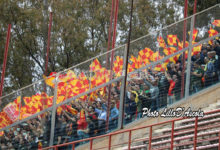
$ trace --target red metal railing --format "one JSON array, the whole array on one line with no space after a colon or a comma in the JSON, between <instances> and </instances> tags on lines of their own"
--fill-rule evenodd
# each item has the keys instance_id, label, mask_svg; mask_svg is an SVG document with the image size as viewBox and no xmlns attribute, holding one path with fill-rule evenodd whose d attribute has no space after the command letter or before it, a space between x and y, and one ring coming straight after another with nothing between
<instances>
[{"instance_id":1,"label":"red metal railing","mask_svg":"<svg viewBox=\"0 0 220 150\"><path fill-rule=\"evenodd\" d=\"M106 146L98 149L107 148L110 150L113 147L119 146L124 144L128 144L128 150L132 149L131 148L132 140L131 142L132 136L132 131L148 128L149 128L149 138L147 139L142 139L145 141L149 141L148 144L148 149L152 150L152 131L154 126L162 125L170 123L172 123L170 146L161 147L158 149L170 148L171 150L176 146L180 146L178 144L174 145L174 136L179 134L181 133L174 133L175 131L174 126L175 128L175 122L182 120L188 119L190 118L183 117L181 118L177 118L172 120L166 121L163 122L145 126L131 129L129 129L118 131L104 135L89 138L76 141L75 141L68 143L52 146L45 148L42 150L53 149L57 150L59 146L60 147L70 145L72 145L72 150L75 150L75 145L78 143L86 141L90 141L90 150L94 149L93 148L93 141L96 139L104 138L105 137L109 137L109 144ZM114 135L121 134L123 133L129 133L128 142L124 143L121 143L116 145L112 145L111 140L112 142L112 136ZM195 121L194 138L193 142L187 142L183 144L193 144L194 148L194 150L196 150L197 142L207 141L211 139L212 138L207 139L197 140L198 134L198 122L199 118L197 117L195 117ZM212 111L205 113L205 115L207 115L216 113L220 113L220 109ZM220 132L216 132L219 133L219 137L214 138L215 140L218 139L219 141L219 147L218 149L220 150ZM220 127L218 126L214 125L210 125L213 127ZM204 128L200 128L200 132L201 130L202 129L206 129L206 127L202 127ZM185 134L185 131L189 131L189 129L187 129L183 131ZM167 135L163 135L160 137L165 136Z\"/></svg>"}]
</instances>

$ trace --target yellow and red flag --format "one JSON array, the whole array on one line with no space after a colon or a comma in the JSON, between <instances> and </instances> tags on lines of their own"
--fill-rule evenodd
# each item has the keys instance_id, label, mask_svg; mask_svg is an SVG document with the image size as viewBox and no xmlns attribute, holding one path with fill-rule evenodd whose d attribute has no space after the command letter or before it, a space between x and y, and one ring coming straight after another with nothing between
<instances>
[{"instance_id":1,"label":"yellow and red flag","mask_svg":"<svg viewBox=\"0 0 220 150\"><path fill-rule=\"evenodd\" d=\"M177 46L177 35L167 35L167 39L168 45L175 46Z\"/></svg>"},{"instance_id":2,"label":"yellow and red flag","mask_svg":"<svg viewBox=\"0 0 220 150\"><path fill-rule=\"evenodd\" d=\"M218 34L218 31L215 30L210 27L209 32L208 30L209 36L210 37L211 37ZM212 45L213 41L211 40L210 39L209 44Z\"/></svg>"},{"instance_id":3,"label":"yellow and red flag","mask_svg":"<svg viewBox=\"0 0 220 150\"><path fill-rule=\"evenodd\" d=\"M123 58L122 58L118 56L116 56L116 58L114 62L113 70L114 72L117 77L120 76L121 76L123 67Z\"/></svg>"},{"instance_id":4,"label":"yellow and red flag","mask_svg":"<svg viewBox=\"0 0 220 150\"><path fill-rule=\"evenodd\" d=\"M96 58L90 65L90 71L96 71L100 69L101 69L101 65L98 59Z\"/></svg>"},{"instance_id":5,"label":"yellow and red flag","mask_svg":"<svg viewBox=\"0 0 220 150\"><path fill-rule=\"evenodd\" d=\"M160 47L165 48L166 48L166 44L164 40L160 35L157 39L158 42Z\"/></svg>"},{"instance_id":6,"label":"yellow and red flag","mask_svg":"<svg viewBox=\"0 0 220 150\"><path fill-rule=\"evenodd\" d=\"M215 20L211 23L214 25L218 27L220 27L220 20Z\"/></svg>"},{"instance_id":7,"label":"yellow and red flag","mask_svg":"<svg viewBox=\"0 0 220 150\"><path fill-rule=\"evenodd\" d=\"M198 31L199 30L195 29L193 31L193 35L192 38L194 42L197 36L198 32ZM190 31L188 33L190 36Z\"/></svg>"}]
</instances>

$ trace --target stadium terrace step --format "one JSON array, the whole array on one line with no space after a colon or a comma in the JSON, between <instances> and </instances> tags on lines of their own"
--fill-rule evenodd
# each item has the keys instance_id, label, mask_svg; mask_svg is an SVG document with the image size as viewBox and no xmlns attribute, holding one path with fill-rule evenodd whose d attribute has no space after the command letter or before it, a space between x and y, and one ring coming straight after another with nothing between
<instances>
[{"instance_id":1,"label":"stadium terrace step","mask_svg":"<svg viewBox=\"0 0 220 150\"><path fill-rule=\"evenodd\" d=\"M218 140L218 134L220 131L220 130L204 131L205 130L211 129L215 128L215 129L220 127L220 124L218 123L220 120L213 117L219 117L220 115L220 113L216 113L216 114L207 115L202 118L199 118L198 126L204 125L212 123L212 125L209 125L205 127L198 127L198 138L197 140L198 146L200 142L201 143L207 142L208 145L209 143L209 141ZM195 128L182 131L180 129L182 129L192 127L194 126L194 123L193 123L189 125L185 125L184 127L178 127L174 130L180 130L180 131L175 132L174 135L174 136L178 136L182 135L184 136L174 138L174 143L176 147L184 146L189 145L193 145L194 129ZM168 148L170 147L166 145L172 141L168 138L170 138L170 134L166 134L164 135L164 132L171 131L171 129L169 128L161 128L163 129L159 129L155 130L156 133L160 133L160 131L163 135L161 136L153 137L152 140L152 146L161 145L161 147L163 143L163 148L160 149ZM148 145L148 138L141 138L133 141L131 142L143 141L145 144L136 146L132 146L131 149L135 149L146 148L146 146ZM180 143L179 142L187 139L189 140L179 144ZM186 121L189 122L190 122L194 120L196 119L190 119ZM215 118L210 120L205 120L210 118ZM198 139L201 137L203 139ZM157 142L153 142L156 140L157 140ZM185 134L189 134L190 135L185 135ZM128 148L124 148L122 149L126 149ZM208 138L205 137L209 136L208 137ZM210 137L213 136L215 137ZM146 144L146 143L147 141L147 145Z\"/></svg>"},{"instance_id":2,"label":"stadium terrace step","mask_svg":"<svg viewBox=\"0 0 220 150\"><path fill-rule=\"evenodd\" d=\"M209 118L216 117L220 117L220 113L216 113L216 114L205 115L204 117L198 117L198 121L204 120ZM182 125L194 122L195 120L195 118L189 118L191 119L182 120L178 121L178 125ZM216 108L215 110L217 110Z\"/></svg>"},{"instance_id":3,"label":"stadium terrace step","mask_svg":"<svg viewBox=\"0 0 220 150\"><path fill-rule=\"evenodd\" d=\"M196 147L197 150L203 150L201 149L209 150L207 149L214 150L218 150L218 148L219 144L211 144L209 145ZM194 148L190 148L192 149L182 149L185 150L194 150ZM215 149L212 148L217 148Z\"/></svg>"}]
</instances>

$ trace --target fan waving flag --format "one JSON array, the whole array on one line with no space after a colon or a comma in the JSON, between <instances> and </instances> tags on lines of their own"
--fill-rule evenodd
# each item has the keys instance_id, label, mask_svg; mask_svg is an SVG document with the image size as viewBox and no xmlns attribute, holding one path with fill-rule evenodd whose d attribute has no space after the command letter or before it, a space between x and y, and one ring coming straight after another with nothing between
<instances>
[{"instance_id":1,"label":"fan waving flag","mask_svg":"<svg viewBox=\"0 0 220 150\"><path fill-rule=\"evenodd\" d=\"M215 20L211 23L214 25L218 27L220 27L220 20Z\"/></svg>"}]
</instances>

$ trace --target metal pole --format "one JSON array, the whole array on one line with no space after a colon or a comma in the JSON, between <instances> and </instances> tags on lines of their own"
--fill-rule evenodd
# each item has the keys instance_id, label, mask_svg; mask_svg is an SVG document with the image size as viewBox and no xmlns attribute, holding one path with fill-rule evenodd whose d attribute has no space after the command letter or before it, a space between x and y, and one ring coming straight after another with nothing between
<instances>
[{"instance_id":1,"label":"metal pole","mask_svg":"<svg viewBox=\"0 0 220 150\"><path fill-rule=\"evenodd\" d=\"M128 149L129 150L131 149L131 129L129 132L129 136Z\"/></svg>"},{"instance_id":2,"label":"metal pole","mask_svg":"<svg viewBox=\"0 0 220 150\"><path fill-rule=\"evenodd\" d=\"M196 12L197 4L197 0L194 0L194 7L193 14L197 13Z\"/></svg>"},{"instance_id":3,"label":"metal pole","mask_svg":"<svg viewBox=\"0 0 220 150\"><path fill-rule=\"evenodd\" d=\"M194 15L195 14L196 14L197 2L197 0L194 0L194 9L193 10L194 20L195 20L196 16L197 15ZM193 27L194 30L195 23L196 22L194 22Z\"/></svg>"},{"instance_id":4,"label":"metal pole","mask_svg":"<svg viewBox=\"0 0 220 150\"><path fill-rule=\"evenodd\" d=\"M219 134L219 143L218 150L220 150L220 131Z\"/></svg>"},{"instance_id":5,"label":"metal pole","mask_svg":"<svg viewBox=\"0 0 220 150\"><path fill-rule=\"evenodd\" d=\"M122 93L120 101L122 101L122 107L121 111L122 115L121 117L123 117L124 113L124 106L125 98L126 90L127 74L128 62L128 58L130 47L130 42L132 29L132 25L133 9L133 0L131 2L130 18L130 27L129 31L128 40L127 49L125 53L126 53L125 61L126 59L125 68L125 72L124 70L125 74L123 80L124 86L123 93ZM120 117L121 121L120 128L123 129L123 119L121 118ZM120 104L121 106L121 103Z\"/></svg>"},{"instance_id":6,"label":"metal pole","mask_svg":"<svg viewBox=\"0 0 220 150\"><path fill-rule=\"evenodd\" d=\"M186 78L185 93L185 97L186 99L189 95L190 82L191 66L191 61L192 47L193 49L192 43L193 37L192 39L193 35L193 31L195 19L194 17L191 18L191 22L190 37L188 55L187 67Z\"/></svg>"},{"instance_id":7,"label":"metal pole","mask_svg":"<svg viewBox=\"0 0 220 150\"><path fill-rule=\"evenodd\" d=\"M124 54L123 71L122 76L124 76L122 80L121 88L119 89L121 89L120 94L120 100L119 113L118 128L123 128L124 111L124 101L125 103L124 98L126 96L123 96L124 90L127 90L124 88L126 83L125 78L126 62L127 64L126 57L128 56L127 53L127 44L125 47Z\"/></svg>"},{"instance_id":8,"label":"metal pole","mask_svg":"<svg viewBox=\"0 0 220 150\"><path fill-rule=\"evenodd\" d=\"M109 148L107 149L111 150L111 136L113 135L109 135Z\"/></svg>"},{"instance_id":9,"label":"metal pole","mask_svg":"<svg viewBox=\"0 0 220 150\"><path fill-rule=\"evenodd\" d=\"M115 0L112 0L112 5L110 18L110 22L108 34L108 47L107 51L111 50L110 49L111 40L112 40L111 36L112 30L112 22L113 18L114 8L115 5L114 4ZM108 68L109 60L109 53L107 53L106 57L107 55L106 62L106 68Z\"/></svg>"},{"instance_id":10,"label":"metal pole","mask_svg":"<svg viewBox=\"0 0 220 150\"><path fill-rule=\"evenodd\" d=\"M92 150L93 144L93 139L91 139L90 142L90 150Z\"/></svg>"},{"instance_id":11,"label":"metal pole","mask_svg":"<svg viewBox=\"0 0 220 150\"><path fill-rule=\"evenodd\" d=\"M52 109L52 113L51 117L52 115L51 122L51 126L50 139L49 146L52 146L53 145L54 137L55 123L56 117L55 119L56 115L56 110L57 106L56 103L57 97L57 93L59 78L59 73L56 74L55 82L55 86L54 95Z\"/></svg>"},{"instance_id":12,"label":"metal pole","mask_svg":"<svg viewBox=\"0 0 220 150\"><path fill-rule=\"evenodd\" d=\"M21 112L20 114L21 109L22 99L22 93L21 91L20 98L21 96L19 107L19 111L18 120L20 120L20 118Z\"/></svg>"},{"instance_id":13,"label":"metal pole","mask_svg":"<svg viewBox=\"0 0 220 150\"><path fill-rule=\"evenodd\" d=\"M117 0L116 1L115 14L114 23L114 27L113 38L112 45L112 49L114 49L115 45L116 35L116 27L117 23L118 9L118 5L119 1ZM110 107L111 91L111 83L108 88L108 96L107 111L107 117L106 128L106 132L108 129L109 123ZM110 80L112 80L113 76L113 66L114 54L114 50L113 50L112 50L111 54L111 58L110 73Z\"/></svg>"},{"instance_id":14,"label":"metal pole","mask_svg":"<svg viewBox=\"0 0 220 150\"><path fill-rule=\"evenodd\" d=\"M184 80L185 76L184 78L185 74L185 52L183 52L182 59L182 67L183 65L182 70L181 85L181 98L183 98L184 94ZM187 23L187 20L184 20L184 25L183 36L183 48L185 48L186 36L186 32L187 28L186 30L187 26L186 27ZM188 0L185 0L185 4L184 15L184 19L187 17L188 4Z\"/></svg>"},{"instance_id":15,"label":"metal pole","mask_svg":"<svg viewBox=\"0 0 220 150\"><path fill-rule=\"evenodd\" d=\"M152 137L152 126L150 126L149 141L149 148L147 149L151 150Z\"/></svg>"},{"instance_id":16,"label":"metal pole","mask_svg":"<svg viewBox=\"0 0 220 150\"><path fill-rule=\"evenodd\" d=\"M198 121L198 117L196 117L195 120L195 125L194 138L194 150L196 150L197 142L197 135Z\"/></svg>"},{"instance_id":17,"label":"metal pole","mask_svg":"<svg viewBox=\"0 0 220 150\"><path fill-rule=\"evenodd\" d=\"M171 136L171 150L173 150L173 146L174 138L174 124L175 126L174 121L172 121L172 125Z\"/></svg>"},{"instance_id":18,"label":"metal pole","mask_svg":"<svg viewBox=\"0 0 220 150\"><path fill-rule=\"evenodd\" d=\"M46 60L45 67L45 74L44 72L45 76L47 76L48 62L49 57L50 45L50 37L51 33L52 19L52 12L50 12L50 17L49 26L48 35L47 48Z\"/></svg>"},{"instance_id":19,"label":"metal pole","mask_svg":"<svg viewBox=\"0 0 220 150\"><path fill-rule=\"evenodd\" d=\"M9 24L8 27L7 35L5 47L4 57L2 71L1 79L0 90L0 97L2 96L4 82L5 74L6 67L7 61L7 57L9 45L10 38L11 28L11 24ZM0 99L0 103L1 103L1 99Z\"/></svg>"}]
</instances>

